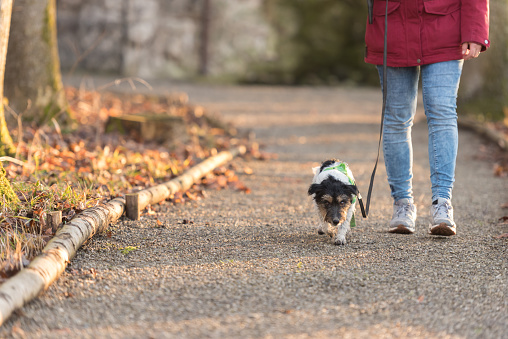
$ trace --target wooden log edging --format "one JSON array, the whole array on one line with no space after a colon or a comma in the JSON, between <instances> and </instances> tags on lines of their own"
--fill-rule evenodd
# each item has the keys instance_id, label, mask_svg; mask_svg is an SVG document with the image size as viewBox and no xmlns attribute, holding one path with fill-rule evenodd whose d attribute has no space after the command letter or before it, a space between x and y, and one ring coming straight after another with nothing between
<instances>
[{"instance_id":1,"label":"wooden log edging","mask_svg":"<svg viewBox=\"0 0 508 339\"><path fill-rule=\"evenodd\" d=\"M109 224L121 217L125 209L125 200L120 197L99 206L87 209L74 218L71 222L59 229L56 234L48 243L41 252L27 267L5 282L0 287L0 326L11 315L13 311L19 308L36 297L50 286L60 275L64 270L67 264L74 256L81 245L92 236L105 230Z\"/></svg>"},{"instance_id":2,"label":"wooden log edging","mask_svg":"<svg viewBox=\"0 0 508 339\"><path fill-rule=\"evenodd\" d=\"M116 198L97 207L86 209L57 231L55 235L47 244L39 255L24 269L0 285L0 326L7 320L14 311L35 298L41 293L49 288L52 283L60 276L83 243L95 235L106 230L109 224L118 220L126 210L126 202L124 198ZM245 147L240 147L229 151L224 151L202 162L190 169L179 177L160 185L138 192L142 202L138 207L143 210L148 204L154 204L163 200L180 190L187 190L199 179L215 168L231 160L239 154L245 153Z\"/></svg>"},{"instance_id":3,"label":"wooden log edging","mask_svg":"<svg viewBox=\"0 0 508 339\"><path fill-rule=\"evenodd\" d=\"M508 152L508 139L504 135L504 134L492 128L490 128L484 124L469 118L459 117L458 120L458 126L462 128L471 130L499 146L503 151Z\"/></svg>"},{"instance_id":4,"label":"wooden log edging","mask_svg":"<svg viewBox=\"0 0 508 339\"><path fill-rule=\"evenodd\" d=\"M201 178L215 168L224 164L231 160L239 154L245 153L245 147L240 147L229 151L223 151L214 156L209 158L188 170L180 176L162 184L140 191L135 194L128 197L126 210L127 216L131 219L135 220L139 219L139 211L141 211L149 205L158 203L166 199L178 191L186 191Z\"/></svg>"}]
</instances>

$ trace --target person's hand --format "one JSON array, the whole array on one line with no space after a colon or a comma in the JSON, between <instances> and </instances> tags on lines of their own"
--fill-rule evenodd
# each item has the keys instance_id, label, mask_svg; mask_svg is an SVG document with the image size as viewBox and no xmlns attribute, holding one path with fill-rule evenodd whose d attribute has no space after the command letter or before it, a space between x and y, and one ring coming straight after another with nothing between
<instances>
[{"instance_id":1,"label":"person's hand","mask_svg":"<svg viewBox=\"0 0 508 339\"><path fill-rule=\"evenodd\" d=\"M463 58L464 60L468 60L476 58L479 56L482 48L482 45L472 42L467 42L462 44L462 50Z\"/></svg>"}]
</instances>

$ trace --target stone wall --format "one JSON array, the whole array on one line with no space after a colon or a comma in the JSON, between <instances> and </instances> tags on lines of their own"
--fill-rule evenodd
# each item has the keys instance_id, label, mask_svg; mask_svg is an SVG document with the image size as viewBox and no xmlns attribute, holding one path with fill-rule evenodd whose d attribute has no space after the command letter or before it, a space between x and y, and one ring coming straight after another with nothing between
<instances>
[{"instance_id":1,"label":"stone wall","mask_svg":"<svg viewBox=\"0 0 508 339\"><path fill-rule=\"evenodd\" d=\"M205 0L57 0L59 46L62 70L69 70L75 67L83 70L149 78L165 77L178 78L191 78L197 76L201 70L214 77L230 76L241 77L247 72L252 63L268 59L272 56L273 44L270 27L263 13L263 0L209 0L209 20L204 16ZM209 29L203 35L203 28L208 25Z\"/></svg>"}]
</instances>

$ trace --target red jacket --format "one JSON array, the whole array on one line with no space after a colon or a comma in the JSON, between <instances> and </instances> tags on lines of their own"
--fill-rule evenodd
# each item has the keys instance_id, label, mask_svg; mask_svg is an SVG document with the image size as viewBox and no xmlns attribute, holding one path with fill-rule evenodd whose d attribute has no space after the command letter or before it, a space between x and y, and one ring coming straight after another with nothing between
<instances>
[{"instance_id":1,"label":"red jacket","mask_svg":"<svg viewBox=\"0 0 508 339\"><path fill-rule=\"evenodd\" d=\"M488 37L489 17L489 0L390 0L388 6L388 32L387 65L393 67L408 67L446 61L462 59L461 44L465 42L474 42L482 45L482 51L486 50L490 44ZM383 64L384 24L385 8L386 4L385 0L374 0L372 25L367 22L366 37L366 49L365 62L379 65Z\"/></svg>"}]
</instances>

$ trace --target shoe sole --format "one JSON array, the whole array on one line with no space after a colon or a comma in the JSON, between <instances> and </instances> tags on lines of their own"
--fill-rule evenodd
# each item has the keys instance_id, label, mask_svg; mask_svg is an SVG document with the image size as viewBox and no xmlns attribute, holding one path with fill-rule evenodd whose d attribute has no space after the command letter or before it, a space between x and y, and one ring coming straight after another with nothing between
<instances>
[{"instance_id":1,"label":"shoe sole","mask_svg":"<svg viewBox=\"0 0 508 339\"><path fill-rule=\"evenodd\" d=\"M445 223L441 223L438 225L431 226L430 230L430 234L434 235L447 236L451 236L456 235L456 231L455 227L451 227Z\"/></svg>"},{"instance_id":2,"label":"shoe sole","mask_svg":"<svg viewBox=\"0 0 508 339\"><path fill-rule=\"evenodd\" d=\"M389 233L404 234L411 234L415 232L411 230L406 227L407 226L401 225L399 225L395 227L389 229Z\"/></svg>"}]
</instances>

